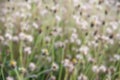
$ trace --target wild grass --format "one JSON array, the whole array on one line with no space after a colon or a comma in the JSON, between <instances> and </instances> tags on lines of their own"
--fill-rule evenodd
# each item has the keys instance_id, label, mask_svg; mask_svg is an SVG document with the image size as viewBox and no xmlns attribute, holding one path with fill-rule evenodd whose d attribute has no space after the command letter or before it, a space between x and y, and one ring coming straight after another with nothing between
<instances>
[{"instance_id":1,"label":"wild grass","mask_svg":"<svg viewBox=\"0 0 120 80\"><path fill-rule=\"evenodd\" d=\"M0 80L119 80L120 78L120 20L120 2L116 0L116 2L112 4L113 3L106 3L110 0L48 0L17 0L19 1L13 0L9 0L0 3Z\"/></svg>"}]
</instances>

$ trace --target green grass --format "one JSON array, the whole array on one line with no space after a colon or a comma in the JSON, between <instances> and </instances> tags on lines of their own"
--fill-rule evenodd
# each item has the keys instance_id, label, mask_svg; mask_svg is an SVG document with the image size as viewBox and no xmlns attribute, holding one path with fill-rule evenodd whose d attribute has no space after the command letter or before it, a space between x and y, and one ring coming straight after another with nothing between
<instances>
[{"instance_id":1,"label":"green grass","mask_svg":"<svg viewBox=\"0 0 120 80\"><path fill-rule=\"evenodd\" d=\"M8 77L12 77L15 80L53 80L56 78L55 80L86 80L85 78L87 77L87 80L91 80L97 79L102 80L119 80L120 78L120 40L117 36L120 32L120 14L116 12L119 9L108 6L103 2L102 4L98 4L98 0L95 3L90 5L86 0L81 0L76 7L72 0L56 0L59 5L58 5L57 9L51 9L56 6L53 0L46 1L48 0L42 0L36 3L34 2L31 3L23 1L22 5L26 6L27 5L32 8L27 10L27 7L19 6L20 2L19 1L7 2L0 3L2 7L0 7L0 64L0 80L9 80ZM82 7L87 3L93 8L86 10ZM27 47L31 47L30 54L24 49ZM110 26L111 22L116 22L112 24L117 28L115 30ZM98 20L99 23L97 25L97 20L92 17L97 16L101 20ZM18 41L13 41L13 36L18 37ZM91 69L97 65L98 67L95 72ZM20 12L19 16L15 16L15 12ZM73 16L77 16L76 19L79 18L79 21L73 19ZM56 19L56 15L60 17L60 21ZM104 12L104 9L108 11L107 16ZM33 23L37 23L35 24L39 27L37 28L34 27ZM29 41L31 35L33 38L32 42ZM20 39L20 33L25 33ZM101 10L97 8L98 5L102 7ZM2 11L8 9L7 14ZM81 40L81 44L78 44L77 40ZM112 31L110 34L107 29L111 29ZM6 33L11 34L12 38L10 39L11 36L9 35L6 36ZM114 40L114 42L112 45L109 41ZM48 11L43 15L42 15L45 10ZM105 21L105 24L99 24L103 22L101 21ZM7 21L2 21L3 17ZM90 26L93 21L94 26ZM101 66L105 67L105 72L103 67L101 70ZM32 63L35 65L30 66L30 63ZM118 59L113 56L117 55ZM103 36L107 36L104 39ZM99 46L95 46L96 43ZM26 14L28 13L32 16ZM84 79L79 79L80 77ZM23 3L27 3L25 5ZM113 36L111 39L111 35ZM88 27L85 29L83 28ZM55 65L52 64L55 63ZM28 31L27 29L28 26Z\"/></svg>"}]
</instances>

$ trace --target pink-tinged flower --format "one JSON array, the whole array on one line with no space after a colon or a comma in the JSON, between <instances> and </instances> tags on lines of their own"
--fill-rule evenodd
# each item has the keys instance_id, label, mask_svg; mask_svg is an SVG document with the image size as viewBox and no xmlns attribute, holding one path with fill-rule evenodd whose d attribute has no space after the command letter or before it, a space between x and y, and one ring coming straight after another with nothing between
<instances>
[{"instance_id":1,"label":"pink-tinged flower","mask_svg":"<svg viewBox=\"0 0 120 80\"><path fill-rule=\"evenodd\" d=\"M15 80L13 77L9 76L5 79L8 80Z\"/></svg>"},{"instance_id":2,"label":"pink-tinged flower","mask_svg":"<svg viewBox=\"0 0 120 80\"><path fill-rule=\"evenodd\" d=\"M78 80L88 80L87 76L83 74L81 74L78 76Z\"/></svg>"},{"instance_id":3,"label":"pink-tinged flower","mask_svg":"<svg viewBox=\"0 0 120 80\"><path fill-rule=\"evenodd\" d=\"M29 65L29 67L30 71L34 71L36 68L36 66L32 61Z\"/></svg>"}]
</instances>

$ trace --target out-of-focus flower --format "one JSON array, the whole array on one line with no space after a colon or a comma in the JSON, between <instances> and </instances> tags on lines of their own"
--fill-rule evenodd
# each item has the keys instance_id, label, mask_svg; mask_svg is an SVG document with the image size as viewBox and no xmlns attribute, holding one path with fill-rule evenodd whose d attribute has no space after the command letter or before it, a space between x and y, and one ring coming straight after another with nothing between
<instances>
[{"instance_id":1,"label":"out-of-focus flower","mask_svg":"<svg viewBox=\"0 0 120 80\"><path fill-rule=\"evenodd\" d=\"M24 52L28 54L29 55L30 55L32 51L31 52L31 47L25 47L24 50Z\"/></svg>"},{"instance_id":2,"label":"out-of-focus flower","mask_svg":"<svg viewBox=\"0 0 120 80\"><path fill-rule=\"evenodd\" d=\"M62 21L61 20L61 17L57 15L55 17L58 22Z\"/></svg>"},{"instance_id":3,"label":"out-of-focus flower","mask_svg":"<svg viewBox=\"0 0 120 80\"><path fill-rule=\"evenodd\" d=\"M86 76L82 74L81 73L78 77L78 80L88 80L87 76Z\"/></svg>"},{"instance_id":4,"label":"out-of-focus flower","mask_svg":"<svg viewBox=\"0 0 120 80\"><path fill-rule=\"evenodd\" d=\"M78 63L77 59L73 58L72 60L73 64L77 64Z\"/></svg>"},{"instance_id":5,"label":"out-of-focus flower","mask_svg":"<svg viewBox=\"0 0 120 80\"><path fill-rule=\"evenodd\" d=\"M103 65L102 64L99 68L100 72L106 72L107 71L107 67Z\"/></svg>"},{"instance_id":6,"label":"out-of-focus flower","mask_svg":"<svg viewBox=\"0 0 120 80\"><path fill-rule=\"evenodd\" d=\"M33 40L33 36L31 35L27 35L26 38L29 42L32 42Z\"/></svg>"},{"instance_id":7,"label":"out-of-focus flower","mask_svg":"<svg viewBox=\"0 0 120 80\"><path fill-rule=\"evenodd\" d=\"M12 40L15 42L18 42L19 40L18 36L13 36Z\"/></svg>"},{"instance_id":8,"label":"out-of-focus flower","mask_svg":"<svg viewBox=\"0 0 120 80\"><path fill-rule=\"evenodd\" d=\"M73 3L75 7L79 5L80 1L78 0L73 0Z\"/></svg>"},{"instance_id":9,"label":"out-of-focus flower","mask_svg":"<svg viewBox=\"0 0 120 80\"><path fill-rule=\"evenodd\" d=\"M47 11L49 10L45 9L41 11L40 10L40 14L43 16L47 14L49 12Z\"/></svg>"},{"instance_id":10,"label":"out-of-focus flower","mask_svg":"<svg viewBox=\"0 0 120 80\"><path fill-rule=\"evenodd\" d=\"M78 54L76 55L76 59L80 60L84 59L83 56L84 55Z\"/></svg>"},{"instance_id":11,"label":"out-of-focus flower","mask_svg":"<svg viewBox=\"0 0 120 80\"><path fill-rule=\"evenodd\" d=\"M92 70L93 72L98 73L99 73L99 67L97 65L93 65Z\"/></svg>"},{"instance_id":12,"label":"out-of-focus flower","mask_svg":"<svg viewBox=\"0 0 120 80\"><path fill-rule=\"evenodd\" d=\"M6 80L14 80L14 78L10 76L6 77Z\"/></svg>"},{"instance_id":13,"label":"out-of-focus flower","mask_svg":"<svg viewBox=\"0 0 120 80\"><path fill-rule=\"evenodd\" d=\"M63 65L70 73L73 72L75 65L74 67L73 61L72 63L69 59L65 59L62 63L63 63Z\"/></svg>"},{"instance_id":14,"label":"out-of-focus flower","mask_svg":"<svg viewBox=\"0 0 120 80\"><path fill-rule=\"evenodd\" d=\"M32 24L34 28L38 29L39 28L38 24L34 22L33 24Z\"/></svg>"},{"instance_id":15,"label":"out-of-focus flower","mask_svg":"<svg viewBox=\"0 0 120 80\"><path fill-rule=\"evenodd\" d=\"M26 38L26 34L22 32L18 34L20 35L19 36L20 40L24 40Z\"/></svg>"},{"instance_id":16,"label":"out-of-focus flower","mask_svg":"<svg viewBox=\"0 0 120 80\"><path fill-rule=\"evenodd\" d=\"M51 32L52 35L56 37L57 36L61 36L62 34L61 35L62 31L62 28L60 27L56 27L52 29L54 30Z\"/></svg>"},{"instance_id":17,"label":"out-of-focus flower","mask_svg":"<svg viewBox=\"0 0 120 80\"><path fill-rule=\"evenodd\" d=\"M2 36L0 36L0 41L4 41L4 37Z\"/></svg>"},{"instance_id":18,"label":"out-of-focus flower","mask_svg":"<svg viewBox=\"0 0 120 80\"><path fill-rule=\"evenodd\" d=\"M120 55L119 54L115 54L114 57L115 60L119 61L120 59Z\"/></svg>"},{"instance_id":19,"label":"out-of-focus flower","mask_svg":"<svg viewBox=\"0 0 120 80\"><path fill-rule=\"evenodd\" d=\"M47 80L56 80L56 77L55 76L51 76L50 79Z\"/></svg>"},{"instance_id":20,"label":"out-of-focus flower","mask_svg":"<svg viewBox=\"0 0 120 80\"><path fill-rule=\"evenodd\" d=\"M20 35L19 36L20 40L26 40L30 42L34 41L33 40L33 36L31 35L26 34L22 32L18 34Z\"/></svg>"},{"instance_id":21,"label":"out-of-focus flower","mask_svg":"<svg viewBox=\"0 0 120 80\"><path fill-rule=\"evenodd\" d=\"M47 58L46 58L48 62L52 62L52 58L48 56Z\"/></svg>"},{"instance_id":22,"label":"out-of-focus flower","mask_svg":"<svg viewBox=\"0 0 120 80\"><path fill-rule=\"evenodd\" d=\"M53 71L57 71L59 68L58 64L54 63L52 63L52 67L51 67Z\"/></svg>"},{"instance_id":23,"label":"out-of-focus flower","mask_svg":"<svg viewBox=\"0 0 120 80\"><path fill-rule=\"evenodd\" d=\"M98 73L103 72L104 74L107 70L107 67L103 65L99 66L95 65L92 67L93 72Z\"/></svg>"},{"instance_id":24,"label":"out-of-focus flower","mask_svg":"<svg viewBox=\"0 0 120 80\"><path fill-rule=\"evenodd\" d=\"M25 73L28 71L23 67L21 67L17 69L19 70L19 71L24 74Z\"/></svg>"},{"instance_id":25,"label":"out-of-focus flower","mask_svg":"<svg viewBox=\"0 0 120 80\"><path fill-rule=\"evenodd\" d=\"M12 60L10 62L10 66L12 67L16 67L17 65L16 61Z\"/></svg>"},{"instance_id":26,"label":"out-of-focus flower","mask_svg":"<svg viewBox=\"0 0 120 80\"><path fill-rule=\"evenodd\" d=\"M49 54L48 50L47 49L43 49L42 48L41 53L43 56L48 56Z\"/></svg>"},{"instance_id":27,"label":"out-of-focus flower","mask_svg":"<svg viewBox=\"0 0 120 80\"><path fill-rule=\"evenodd\" d=\"M45 39L46 43L49 43L51 40L52 39L48 36L46 36Z\"/></svg>"},{"instance_id":28,"label":"out-of-focus flower","mask_svg":"<svg viewBox=\"0 0 120 80\"><path fill-rule=\"evenodd\" d=\"M8 40L12 40L12 35L10 33L6 33L5 36Z\"/></svg>"},{"instance_id":29,"label":"out-of-focus flower","mask_svg":"<svg viewBox=\"0 0 120 80\"><path fill-rule=\"evenodd\" d=\"M36 66L32 61L29 65L29 67L30 71L34 71L36 68Z\"/></svg>"},{"instance_id":30,"label":"out-of-focus flower","mask_svg":"<svg viewBox=\"0 0 120 80\"><path fill-rule=\"evenodd\" d=\"M55 48L61 48L65 46L63 42L59 41L54 44Z\"/></svg>"},{"instance_id":31,"label":"out-of-focus flower","mask_svg":"<svg viewBox=\"0 0 120 80\"><path fill-rule=\"evenodd\" d=\"M89 50L90 49L86 46L81 46L79 49L79 51L85 55L87 55Z\"/></svg>"}]
</instances>

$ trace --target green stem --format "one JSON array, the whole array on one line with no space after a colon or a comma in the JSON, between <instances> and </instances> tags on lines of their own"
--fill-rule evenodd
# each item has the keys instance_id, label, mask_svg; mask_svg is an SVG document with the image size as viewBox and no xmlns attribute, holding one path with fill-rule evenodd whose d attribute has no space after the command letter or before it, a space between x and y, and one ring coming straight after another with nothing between
<instances>
[{"instance_id":1,"label":"green stem","mask_svg":"<svg viewBox=\"0 0 120 80\"><path fill-rule=\"evenodd\" d=\"M23 62L22 64L23 60L22 49L22 41L20 44L19 54L20 52L20 62L21 66L23 66Z\"/></svg>"},{"instance_id":2,"label":"green stem","mask_svg":"<svg viewBox=\"0 0 120 80\"><path fill-rule=\"evenodd\" d=\"M35 50L37 46L41 40L42 38L42 34L38 35L38 36L34 46L32 54L31 53L30 58L28 58L27 62L27 66L28 64L32 59L36 50Z\"/></svg>"},{"instance_id":3,"label":"green stem","mask_svg":"<svg viewBox=\"0 0 120 80\"><path fill-rule=\"evenodd\" d=\"M55 39L53 39L52 44L52 49L51 47L52 53L52 57L53 61L52 61L53 63L55 59L54 50L54 43Z\"/></svg>"},{"instance_id":4,"label":"green stem","mask_svg":"<svg viewBox=\"0 0 120 80\"><path fill-rule=\"evenodd\" d=\"M2 80L5 80L3 69L4 68L1 68Z\"/></svg>"},{"instance_id":5,"label":"green stem","mask_svg":"<svg viewBox=\"0 0 120 80\"><path fill-rule=\"evenodd\" d=\"M49 69L38 73L37 76L39 76L44 73L46 73L52 71L52 69Z\"/></svg>"},{"instance_id":6,"label":"green stem","mask_svg":"<svg viewBox=\"0 0 120 80\"><path fill-rule=\"evenodd\" d=\"M20 77L19 73L18 72L16 67L14 70L17 76L18 80L22 80Z\"/></svg>"},{"instance_id":7,"label":"green stem","mask_svg":"<svg viewBox=\"0 0 120 80\"><path fill-rule=\"evenodd\" d=\"M10 55L12 61L13 59L13 55L12 44L12 40L9 45L10 51Z\"/></svg>"},{"instance_id":8,"label":"green stem","mask_svg":"<svg viewBox=\"0 0 120 80\"><path fill-rule=\"evenodd\" d=\"M63 67L61 63L60 67L59 76L58 80L61 80L62 72ZM64 58L64 50L63 48L62 55L62 59L61 62Z\"/></svg>"},{"instance_id":9,"label":"green stem","mask_svg":"<svg viewBox=\"0 0 120 80\"><path fill-rule=\"evenodd\" d=\"M65 75L64 80L68 80L68 71L67 69Z\"/></svg>"}]
</instances>

